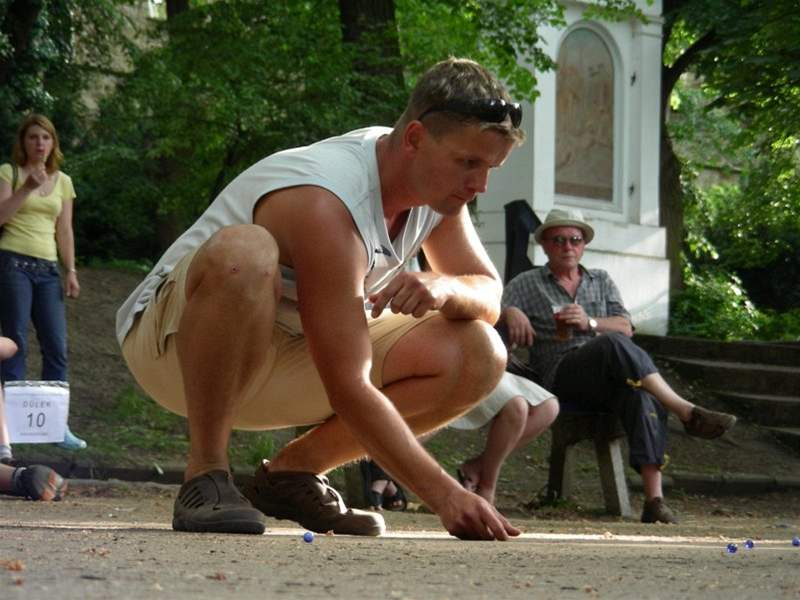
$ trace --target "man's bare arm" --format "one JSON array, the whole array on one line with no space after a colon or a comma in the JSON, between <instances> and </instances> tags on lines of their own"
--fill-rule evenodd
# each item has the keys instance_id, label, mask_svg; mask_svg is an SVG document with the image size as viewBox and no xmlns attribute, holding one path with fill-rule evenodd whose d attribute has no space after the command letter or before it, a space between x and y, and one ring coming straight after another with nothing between
<instances>
[{"instance_id":1,"label":"man's bare arm","mask_svg":"<svg viewBox=\"0 0 800 600\"><path fill-rule=\"evenodd\" d=\"M449 477L419 443L392 402L371 383L369 376L372 359L372 352L363 305L363 280L367 267L365 250L345 207L325 190L310 188L301 191L295 188L290 202L280 195L271 196L266 202L273 203L269 210L257 211L256 222L270 229L295 271L301 317L309 347L334 411L347 427L355 440L367 453L423 499L445 521L469 522L473 528L465 533L467 537L485 538L490 531L493 538L506 539L509 533L498 515L476 495L468 493Z\"/></svg>"},{"instance_id":2,"label":"man's bare arm","mask_svg":"<svg viewBox=\"0 0 800 600\"><path fill-rule=\"evenodd\" d=\"M425 243L423 247L434 274L446 281L452 282L453 294L440 311L449 318L469 318L480 319L494 325L500 315L500 299L502 292L502 280L483 246L471 221L468 210L465 205L457 216L444 218Z\"/></svg>"}]
</instances>

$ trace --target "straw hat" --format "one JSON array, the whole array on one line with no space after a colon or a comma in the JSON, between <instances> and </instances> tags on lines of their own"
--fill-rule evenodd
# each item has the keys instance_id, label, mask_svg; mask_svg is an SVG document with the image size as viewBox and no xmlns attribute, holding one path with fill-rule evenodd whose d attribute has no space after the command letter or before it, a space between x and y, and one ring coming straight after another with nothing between
<instances>
[{"instance_id":1,"label":"straw hat","mask_svg":"<svg viewBox=\"0 0 800 600\"><path fill-rule=\"evenodd\" d=\"M592 241L594 234L594 230L585 220L580 210L576 209L552 209L547 215L545 220L534 232L534 237L537 243L541 244L543 235L546 230L555 227L569 226L576 227L582 230L584 234L584 239L587 244Z\"/></svg>"}]
</instances>

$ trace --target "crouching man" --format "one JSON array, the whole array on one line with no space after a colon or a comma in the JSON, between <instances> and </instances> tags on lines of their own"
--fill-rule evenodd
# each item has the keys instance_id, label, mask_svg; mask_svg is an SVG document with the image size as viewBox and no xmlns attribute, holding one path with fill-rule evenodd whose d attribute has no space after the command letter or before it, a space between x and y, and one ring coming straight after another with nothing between
<instances>
[{"instance_id":1,"label":"crouching man","mask_svg":"<svg viewBox=\"0 0 800 600\"><path fill-rule=\"evenodd\" d=\"M460 486L425 451L415 438L458 417L492 390L503 372L506 352L492 327L500 312L501 283L472 226L465 204L485 190L490 170L500 166L521 138L521 111L494 76L472 60L450 59L434 66L421 78L395 128L371 127L266 157L232 180L195 224L170 247L117 313L117 335L129 368L147 393L165 407L189 418L190 452L184 482L174 506L173 529L191 531L262 533L266 515L294 520L312 531L377 536L386 529L381 515L348 509L323 474L367 454L372 457L434 510L449 533L466 539L504 539L519 533L490 503ZM257 470L254 485L242 496L231 481L227 452L231 428L264 429L316 424ZM434 272L413 274L402 267L422 246Z\"/></svg>"}]
</instances>

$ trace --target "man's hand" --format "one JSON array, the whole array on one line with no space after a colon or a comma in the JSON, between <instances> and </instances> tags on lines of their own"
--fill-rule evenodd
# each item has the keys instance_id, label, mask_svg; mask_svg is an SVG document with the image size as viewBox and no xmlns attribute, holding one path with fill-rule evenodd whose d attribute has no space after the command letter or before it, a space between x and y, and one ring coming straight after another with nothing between
<instances>
[{"instance_id":1,"label":"man's hand","mask_svg":"<svg viewBox=\"0 0 800 600\"><path fill-rule=\"evenodd\" d=\"M508 306L503 313L507 325L509 342L512 346L527 347L533 344L535 337L535 332L527 316L524 312L514 306Z\"/></svg>"},{"instance_id":2,"label":"man's hand","mask_svg":"<svg viewBox=\"0 0 800 600\"><path fill-rule=\"evenodd\" d=\"M455 489L438 511L439 516L444 526L450 534L461 539L470 540L495 540L506 541L511 537L518 536L521 532L516 528L488 502L478 495L459 487Z\"/></svg>"},{"instance_id":3,"label":"man's hand","mask_svg":"<svg viewBox=\"0 0 800 600\"><path fill-rule=\"evenodd\" d=\"M454 294L451 278L428 272L403 272L398 275L380 292L370 295L368 299L373 304L372 313L373 318L378 317L387 305L391 308L392 312L412 315L418 319L431 310L440 310L444 305Z\"/></svg>"},{"instance_id":4,"label":"man's hand","mask_svg":"<svg viewBox=\"0 0 800 600\"><path fill-rule=\"evenodd\" d=\"M572 303L563 306L559 314L559 320L580 331L588 331L590 328L589 321L589 317L581 305Z\"/></svg>"}]
</instances>

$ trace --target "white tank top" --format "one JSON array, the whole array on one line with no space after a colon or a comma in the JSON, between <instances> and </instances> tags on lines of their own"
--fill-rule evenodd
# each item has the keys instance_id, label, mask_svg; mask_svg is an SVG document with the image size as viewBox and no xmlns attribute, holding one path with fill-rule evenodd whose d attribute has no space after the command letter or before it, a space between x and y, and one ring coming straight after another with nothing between
<instances>
[{"instance_id":1,"label":"white tank top","mask_svg":"<svg viewBox=\"0 0 800 600\"><path fill-rule=\"evenodd\" d=\"M118 341L122 344L138 313L144 310L162 282L181 258L201 245L223 226L253 223L253 211L258 200L266 194L284 188L302 185L314 185L329 190L348 208L364 244L368 266L364 284L364 297L379 291L395 276L416 253L442 217L426 206L413 207L401 232L391 240L385 225L376 153L377 138L392 132L390 128L370 127L318 142L312 145L279 152L260 161L235 178L219 195L193 225L177 239L117 312L116 329ZM281 267L283 281L281 302L278 308L277 325L294 334L302 334L302 328L297 310L297 296L293 269Z\"/></svg>"}]
</instances>

